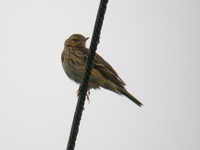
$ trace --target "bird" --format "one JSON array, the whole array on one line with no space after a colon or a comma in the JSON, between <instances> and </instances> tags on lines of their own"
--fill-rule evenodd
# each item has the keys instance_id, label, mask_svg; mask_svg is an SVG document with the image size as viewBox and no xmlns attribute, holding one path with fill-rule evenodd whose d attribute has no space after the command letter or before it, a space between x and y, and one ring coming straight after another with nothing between
<instances>
[{"instance_id":1,"label":"bird","mask_svg":"<svg viewBox=\"0 0 200 150\"><path fill-rule=\"evenodd\" d=\"M67 76L72 80L79 84L81 83L85 72L86 63L89 51L89 50L86 46L86 42L89 38L90 37L86 37L81 34L72 34L69 38L65 40L64 44L64 48L61 55L61 60L63 68ZM129 93L125 87L125 82L120 78L118 74L109 63L105 60L100 55L96 53L94 59L90 77L88 83L88 91L87 95L89 98L90 90L91 89L96 89L103 88L111 91L116 93L120 95L123 95L130 99L133 102L139 106L143 105L139 100ZM78 96L79 94L79 89L78 91Z\"/></svg>"}]
</instances>

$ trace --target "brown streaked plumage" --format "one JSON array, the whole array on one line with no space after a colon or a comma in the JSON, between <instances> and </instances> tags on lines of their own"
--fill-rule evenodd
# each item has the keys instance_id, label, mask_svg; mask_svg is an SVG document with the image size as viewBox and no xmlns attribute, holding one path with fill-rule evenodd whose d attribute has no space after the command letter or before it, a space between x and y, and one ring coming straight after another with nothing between
<instances>
[{"instance_id":1,"label":"brown streaked plumage","mask_svg":"<svg viewBox=\"0 0 200 150\"><path fill-rule=\"evenodd\" d=\"M64 49L61 57L62 63L64 70L70 79L74 80L75 82L80 83L82 80L83 76L85 72L85 67L88 54L89 50L87 49L85 44L88 38L85 38L83 35L79 34L73 34L65 41L64 45ZM125 84L123 80L118 76L117 72L113 69L111 65L104 60L101 56L96 53L94 61L93 60L94 65L93 69L92 69L88 85L88 90L93 88L94 89L102 87L106 89L108 89L118 94L121 94L126 96L127 97L139 106L142 106L142 103L140 102L125 89Z\"/></svg>"}]
</instances>

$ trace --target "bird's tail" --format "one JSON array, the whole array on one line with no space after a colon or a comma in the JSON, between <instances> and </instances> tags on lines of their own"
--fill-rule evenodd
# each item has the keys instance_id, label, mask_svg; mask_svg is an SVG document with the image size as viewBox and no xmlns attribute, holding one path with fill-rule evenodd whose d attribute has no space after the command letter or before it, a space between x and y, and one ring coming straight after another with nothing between
<instances>
[{"instance_id":1,"label":"bird's tail","mask_svg":"<svg viewBox=\"0 0 200 150\"><path fill-rule=\"evenodd\" d=\"M120 93L124 95L136 104L140 107L143 105L142 103L129 93L125 88L119 87L118 89Z\"/></svg>"}]
</instances>

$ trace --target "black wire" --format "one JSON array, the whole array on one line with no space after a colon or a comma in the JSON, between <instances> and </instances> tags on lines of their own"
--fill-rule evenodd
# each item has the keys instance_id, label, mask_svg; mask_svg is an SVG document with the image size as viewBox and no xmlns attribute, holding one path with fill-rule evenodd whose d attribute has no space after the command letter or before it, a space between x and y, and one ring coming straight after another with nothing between
<instances>
[{"instance_id":1,"label":"black wire","mask_svg":"<svg viewBox=\"0 0 200 150\"><path fill-rule=\"evenodd\" d=\"M106 8L108 1L109 0L101 0L100 3L96 19L94 28L91 42L90 46L89 51L86 68L86 73L85 71L84 77L79 89L80 91L78 92L80 92L77 104L76 109L73 120L70 134L68 142L67 149L65 150L74 150L76 140L79 129L80 122L82 114L84 108L85 98L87 92L89 76L90 76L92 67L92 63L96 52L97 46L99 42L99 39L102 26L106 9Z\"/></svg>"}]
</instances>

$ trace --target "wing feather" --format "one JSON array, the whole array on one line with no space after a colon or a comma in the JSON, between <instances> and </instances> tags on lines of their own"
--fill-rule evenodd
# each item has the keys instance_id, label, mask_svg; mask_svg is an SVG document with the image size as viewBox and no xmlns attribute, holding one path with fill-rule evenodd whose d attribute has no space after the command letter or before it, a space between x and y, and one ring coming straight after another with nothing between
<instances>
[{"instance_id":1,"label":"wing feather","mask_svg":"<svg viewBox=\"0 0 200 150\"><path fill-rule=\"evenodd\" d=\"M98 70L106 79L108 79L118 85L122 87L126 86L125 85L124 81L121 79L117 73L109 63L104 60L101 56L96 53L96 55L94 61L94 68ZM88 55L89 51L89 50L85 48L83 49L82 50L85 55L85 61Z\"/></svg>"}]
</instances>

